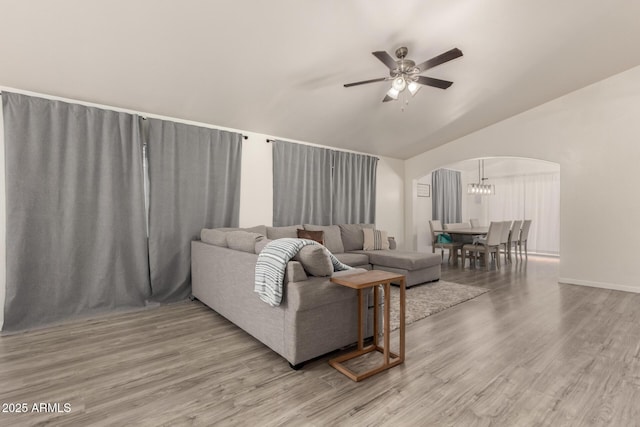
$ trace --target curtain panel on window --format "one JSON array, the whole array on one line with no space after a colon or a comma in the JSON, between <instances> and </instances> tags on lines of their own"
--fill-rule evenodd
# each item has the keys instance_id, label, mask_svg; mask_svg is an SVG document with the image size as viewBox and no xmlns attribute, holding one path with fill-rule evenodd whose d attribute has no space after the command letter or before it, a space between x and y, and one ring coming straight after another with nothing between
<instances>
[{"instance_id":1,"label":"curtain panel on window","mask_svg":"<svg viewBox=\"0 0 640 427\"><path fill-rule=\"evenodd\" d=\"M138 118L134 115L33 97L2 91L5 138L7 217L7 278L3 331L13 331L26 329L73 317L122 308L144 306L150 294L143 189L142 150Z\"/></svg>"},{"instance_id":2,"label":"curtain panel on window","mask_svg":"<svg viewBox=\"0 0 640 427\"><path fill-rule=\"evenodd\" d=\"M560 172L500 177L491 177L496 189L495 195L486 198L488 205L488 217L494 220L515 220L531 219L532 221L528 237L528 252L533 253L539 253L553 255L559 255L560 216Z\"/></svg>"},{"instance_id":3,"label":"curtain panel on window","mask_svg":"<svg viewBox=\"0 0 640 427\"><path fill-rule=\"evenodd\" d=\"M332 203L332 155L330 150L316 147L273 140L273 226L283 226L308 223L310 224L327 225L331 224L333 208Z\"/></svg>"},{"instance_id":4,"label":"curtain panel on window","mask_svg":"<svg viewBox=\"0 0 640 427\"><path fill-rule=\"evenodd\" d=\"M377 158L369 156L280 141L273 141L273 226L283 226L307 223L321 225L327 225L343 223L375 223L375 206Z\"/></svg>"},{"instance_id":5,"label":"curtain panel on window","mask_svg":"<svg viewBox=\"0 0 640 427\"><path fill-rule=\"evenodd\" d=\"M333 199L332 224L361 223L375 223L376 179L377 164L378 160L376 157L340 151L333 151Z\"/></svg>"},{"instance_id":6,"label":"curtain panel on window","mask_svg":"<svg viewBox=\"0 0 640 427\"><path fill-rule=\"evenodd\" d=\"M461 178L461 172L447 169L438 169L432 173L432 219L439 220L444 224L449 223L457 223L461 222L462 215L461 210L462 195Z\"/></svg>"},{"instance_id":7,"label":"curtain panel on window","mask_svg":"<svg viewBox=\"0 0 640 427\"><path fill-rule=\"evenodd\" d=\"M240 134L156 119L148 119L148 138L147 145L149 184L149 254L152 300L158 302L171 302L186 298L191 293L191 240L199 239L201 228L237 227L239 222L240 182L242 139Z\"/></svg>"}]
</instances>

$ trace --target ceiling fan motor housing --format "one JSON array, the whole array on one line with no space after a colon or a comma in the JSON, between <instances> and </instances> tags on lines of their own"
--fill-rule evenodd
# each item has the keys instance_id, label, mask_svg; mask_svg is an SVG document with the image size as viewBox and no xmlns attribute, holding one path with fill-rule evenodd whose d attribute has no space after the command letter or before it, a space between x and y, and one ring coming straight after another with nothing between
<instances>
[{"instance_id":1,"label":"ceiling fan motor housing","mask_svg":"<svg viewBox=\"0 0 640 427\"><path fill-rule=\"evenodd\" d=\"M400 59L396 60L397 68L390 70L390 77L397 77L403 75L416 73L420 70L415 69L415 62L411 60L405 58L408 53L408 49L405 47L399 47L395 52L396 56Z\"/></svg>"}]
</instances>

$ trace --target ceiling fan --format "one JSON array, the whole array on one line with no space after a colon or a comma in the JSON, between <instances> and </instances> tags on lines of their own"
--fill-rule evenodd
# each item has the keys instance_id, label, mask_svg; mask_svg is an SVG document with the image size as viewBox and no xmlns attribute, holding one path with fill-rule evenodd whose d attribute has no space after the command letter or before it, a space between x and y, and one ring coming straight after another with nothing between
<instances>
[{"instance_id":1,"label":"ceiling fan","mask_svg":"<svg viewBox=\"0 0 640 427\"><path fill-rule=\"evenodd\" d=\"M377 51L371 53L389 68L390 76L374 79L345 84L344 87L348 87L377 82L392 80L392 86L382 101L385 102L398 99L399 94L406 89L410 92L412 96L420 89L421 85L425 85L447 90L454 82L418 75L427 70L457 58L463 55L457 47L417 65L411 60L405 58L408 52L407 47L400 47L394 52L398 60L394 60L386 51Z\"/></svg>"}]
</instances>

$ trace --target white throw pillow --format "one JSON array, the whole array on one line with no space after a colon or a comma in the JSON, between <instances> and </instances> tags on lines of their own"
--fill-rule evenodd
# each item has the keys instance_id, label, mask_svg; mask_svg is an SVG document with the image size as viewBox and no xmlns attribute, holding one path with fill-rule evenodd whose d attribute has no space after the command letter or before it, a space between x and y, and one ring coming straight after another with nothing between
<instances>
[{"instance_id":1,"label":"white throw pillow","mask_svg":"<svg viewBox=\"0 0 640 427\"><path fill-rule=\"evenodd\" d=\"M363 228L364 242L363 246L363 250L388 250L389 248L388 234L386 231Z\"/></svg>"}]
</instances>

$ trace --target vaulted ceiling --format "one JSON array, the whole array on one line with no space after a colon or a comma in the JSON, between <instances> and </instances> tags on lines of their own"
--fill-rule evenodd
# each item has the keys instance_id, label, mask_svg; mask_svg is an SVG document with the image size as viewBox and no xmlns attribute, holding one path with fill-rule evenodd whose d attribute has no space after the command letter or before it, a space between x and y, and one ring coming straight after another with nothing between
<instances>
[{"instance_id":1,"label":"vaulted ceiling","mask_svg":"<svg viewBox=\"0 0 640 427\"><path fill-rule=\"evenodd\" d=\"M243 1L165 0L0 0L0 86L20 89L275 136L392 157L408 158L565 94L640 64L639 1L623 0L395 0L298 0ZM455 82L447 91L424 86L402 111L402 102L381 103L390 82L344 88L343 83L388 76L388 69L370 53L383 49L391 54L400 46L409 47L409 57L418 63L457 46L465 55L423 74Z\"/></svg>"}]
</instances>

